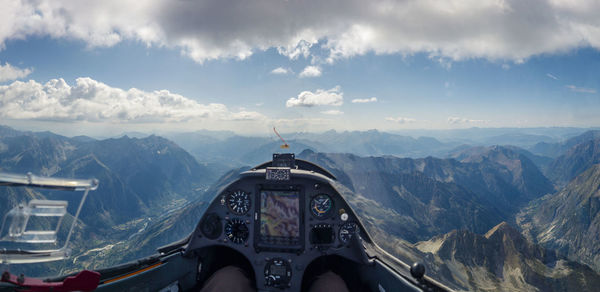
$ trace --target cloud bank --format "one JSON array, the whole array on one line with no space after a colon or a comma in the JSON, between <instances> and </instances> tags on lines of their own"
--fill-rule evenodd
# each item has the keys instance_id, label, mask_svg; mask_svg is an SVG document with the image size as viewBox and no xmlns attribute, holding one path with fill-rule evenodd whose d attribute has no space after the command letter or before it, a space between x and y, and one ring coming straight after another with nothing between
<instances>
[{"instance_id":1,"label":"cloud bank","mask_svg":"<svg viewBox=\"0 0 600 292\"><path fill-rule=\"evenodd\" d=\"M308 107L328 105L333 106L341 106L343 103L343 94L339 85L333 88L328 90L318 89L314 92L306 91L301 92L296 98L293 97L287 100L286 107Z\"/></svg>"},{"instance_id":2,"label":"cloud bank","mask_svg":"<svg viewBox=\"0 0 600 292\"><path fill-rule=\"evenodd\" d=\"M263 115L257 112L245 111L232 112L225 105L216 103L206 104L201 104L189 98L163 90L148 92L133 88L126 90L115 88L89 78L78 78L72 87L61 78L51 80L44 85L32 80L26 82L16 81L8 85L0 86L0 118L15 119L60 121L115 122L123 123L172 122L214 120L244 121L266 119Z\"/></svg>"},{"instance_id":3,"label":"cloud bank","mask_svg":"<svg viewBox=\"0 0 600 292\"><path fill-rule=\"evenodd\" d=\"M31 0L15 1L3 0L0 12L0 47L10 40L43 36L83 41L91 47L112 46L125 40L138 41L150 46L175 48L197 62L225 58L244 59L256 52L274 48L281 54L293 59L310 56L314 51L323 50L328 56L329 61L368 53L408 55L423 52L434 58L461 60L470 58L505 59L520 62L533 55L562 52L579 47L600 48L600 17L596 16L600 8L600 2L593 0L570 1L562 0L502 0L492 1L470 0L410 0L406 1L374 0L367 5L361 0L304 1L300 0L278 1L251 1L237 0L224 2L219 0L185 1L151 0L146 1L128 0L83 1L61 0Z\"/></svg>"}]
</instances>

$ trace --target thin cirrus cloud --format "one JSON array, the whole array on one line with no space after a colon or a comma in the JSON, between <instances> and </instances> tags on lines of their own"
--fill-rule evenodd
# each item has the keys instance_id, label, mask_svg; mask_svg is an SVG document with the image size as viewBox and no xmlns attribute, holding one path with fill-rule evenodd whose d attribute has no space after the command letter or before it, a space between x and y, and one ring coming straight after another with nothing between
<instances>
[{"instance_id":1,"label":"thin cirrus cloud","mask_svg":"<svg viewBox=\"0 0 600 292\"><path fill-rule=\"evenodd\" d=\"M416 119L412 118L404 117L387 117L386 120L389 121L401 124L412 123L416 122Z\"/></svg>"},{"instance_id":2,"label":"thin cirrus cloud","mask_svg":"<svg viewBox=\"0 0 600 292\"><path fill-rule=\"evenodd\" d=\"M308 91L303 91L296 97L289 98L286 103L286 107L303 107L326 106L324 105L333 106L341 106L343 103L343 93L340 86L335 87L328 90L318 89L314 92Z\"/></svg>"},{"instance_id":3,"label":"thin cirrus cloud","mask_svg":"<svg viewBox=\"0 0 600 292\"><path fill-rule=\"evenodd\" d=\"M304 68L304 69L299 75L299 77L303 78L310 77L318 77L322 75L322 72L320 67L318 66L308 66Z\"/></svg>"},{"instance_id":4,"label":"thin cirrus cloud","mask_svg":"<svg viewBox=\"0 0 600 292\"><path fill-rule=\"evenodd\" d=\"M15 80L24 78L31 74L33 70L28 68L23 69L21 68L15 67L9 64L10 63L5 63L4 65L0 64L0 82L3 82Z\"/></svg>"},{"instance_id":5,"label":"thin cirrus cloud","mask_svg":"<svg viewBox=\"0 0 600 292\"><path fill-rule=\"evenodd\" d=\"M581 93L588 93L593 94L597 93L596 89L590 88L579 87L572 85L566 85L565 87L574 92Z\"/></svg>"},{"instance_id":6,"label":"thin cirrus cloud","mask_svg":"<svg viewBox=\"0 0 600 292\"><path fill-rule=\"evenodd\" d=\"M423 52L434 58L456 60L479 58L494 60L511 60L518 63L534 55L564 51L580 47L600 48L600 18L596 15L600 8L599 1L562 1L550 0L528 1L511 0L501 1L462 0L438 1L434 0L406 1L373 0L367 5L361 0L305 1L300 0L278 1L251 1L237 0L224 2L219 0L191 1L150 0L146 1L128 0L86 1L57 0L4 1L0 17L0 49L10 40L42 36L84 41L90 47L108 47L127 40L138 41L148 46L173 48L198 62L225 58L244 59L257 52L275 48L278 53L292 59L312 56L312 50L325 52L329 61L370 53L410 55Z\"/></svg>"},{"instance_id":7,"label":"thin cirrus cloud","mask_svg":"<svg viewBox=\"0 0 600 292\"><path fill-rule=\"evenodd\" d=\"M459 117L448 117L447 121L448 123L453 125L462 124L468 124L481 123L485 123L483 124L490 122L487 120L483 120L471 119Z\"/></svg>"},{"instance_id":8,"label":"thin cirrus cloud","mask_svg":"<svg viewBox=\"0 0 600 292\"><path fill-rule=\"evenodd\" d=\"M547 72L546 76L554 80L558 80L560 79L552 74L548 73Z\"/></svg>"},{"instance_id":9,"label":"thin cirrus cloud","mask_svg":"<svg viewBox=\"0 0 600 292\"><path fill-rule=\"evenodd\" d=\"M76 121L134 123L173 122L211 120L245 121L252 120L266 120L261 113L244 110L235 112L229 110L225 105L216 103L202 104L180 95L172 93L167 90L161 90L149 92L133 88L127 90L111 87L105 84L89 78L77 78L73 86L69 85L62 78L49 80L45 85L32 80L26 82L16 81L8 85L0 86L0 117L10 119L44 120L55 121Z\"/></svg>"},{"instance_id":10,"label":"thin cirrus cloud","mask_svg":"<svg viewBox=\"0 0 600 292\"><path fill-rule=\"evenodd\" d=\"M360 99L354 99L350 102L355 103L368 103L377 102L377 98L375 97L370 97L372 98Z\"/></svg>"},{"instance_id":11,"label":"thin cirrus cloud","mask_svg":"<svg viewBox=\"0 0 600 292\"><path fill-rule=\"evenodd\" d=\"M342 111L338 110L326 110L328 111L324 111L320 112L323 114L330 115L342 115L343 113Z\"/></svg>"}]
</instances>

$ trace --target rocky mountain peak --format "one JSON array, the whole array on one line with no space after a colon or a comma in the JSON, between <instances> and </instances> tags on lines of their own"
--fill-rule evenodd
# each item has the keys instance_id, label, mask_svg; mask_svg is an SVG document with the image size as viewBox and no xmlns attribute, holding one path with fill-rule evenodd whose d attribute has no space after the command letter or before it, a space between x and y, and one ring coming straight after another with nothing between
<instances>
[{"instance_id":1,"label":"rocky mountain peak","mask_svg":"<svg viewBox=\"0 0 600 292\"><path fill-rule=\"evenodd\" d=\"M504 221L503 221L488 231L484 236L486 238L491 240L492 239L498 237L502 237L507 236L512 239L519 239L523 238L519 231L506 222Z\"/></svg>"}]
</instances>

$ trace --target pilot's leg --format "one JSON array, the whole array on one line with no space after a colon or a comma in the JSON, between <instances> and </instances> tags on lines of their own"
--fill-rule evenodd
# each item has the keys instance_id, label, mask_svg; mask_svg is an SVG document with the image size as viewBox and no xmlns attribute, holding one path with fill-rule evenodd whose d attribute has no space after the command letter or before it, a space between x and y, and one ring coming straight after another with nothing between
<instances>
[{"instance_id":1,"label":"pilot's leg","mask_svg":"<svg viewBox=\"0 0 600 292\"><path fill-rule=\"evenodd\" d=\"M241 268L233 266L227 266L220 269L213 274L206 282L203 288L199 291L204 292L221 291L242 292L252 292L256 290L251 286L251 283L249 279Z\"/></svg>"},{"instance_id":2,"label":"pilot's leg","mask_svg":"<svg viewBox=\"0 0 600 292\"><path fill-rule=\"evenodd\" d=\"M309 292L347 292L349 291L344 280L340 276L336 274L331 271L328 271L320 275L319 275L310 287Z\"/></svg>"}]
</instances>

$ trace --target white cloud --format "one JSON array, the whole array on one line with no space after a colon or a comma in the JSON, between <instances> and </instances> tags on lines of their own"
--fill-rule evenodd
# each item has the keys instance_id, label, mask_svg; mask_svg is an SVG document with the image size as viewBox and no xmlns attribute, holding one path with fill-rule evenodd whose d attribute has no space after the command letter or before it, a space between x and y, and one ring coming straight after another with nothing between
<instances>
[{"instance_id":1,"label":"white cloud","mask_svg":"<svg viewBox=\"0 0 600 292\"><path fill-rule=\"evenodd\" d=\"M304 1L300 0L251 2L241 0L224 2L219 0L187 1L151 0L144 1L128 0L83 1L61 0L14 1L4 0L0 12L0 47L10 40L44 36L85 41L90 46L111 46L126 40L138 41L150 46L175 48L198 62L215 59L232 58L244 59L256 52L274 48L281 54L293 59L311 56L311 50L324 50L331 60L374 52L378 54L398 54L408 55L423 52L445 64L450 64L442 60L461 60L471 58L504 59L519 63L533 55L564 52L579 47L600 48L600 18L596 16L600 8L600 2L594 0L572 1L548 0L527 1L515 0L484 1L478 0L448 0L399 1L373 0L366 6L363 0Z\"/></svg>"},{"instance_id":2,"label":"white cloud","mask_svg":"<svg viewBox=\"0 0 600 292\"><path fill-rule=\"evenodd\" d=\"M292 72L291 69L287 68L279 67L274 69L270 72L271 74L284 75Z\"/></svg>"},{"instance_id":3,"label":"white cloud","mask_svg":"<svg viewBox=\"0 0 600 292\"><path fill-rule=\"evenodd\" d=\"M217 103L201 104L189 98L163 90L148 92L133 88L126 90L115 88L89 78L77 78L74 86L70 86L62 79L53 79L43 85L32 80L25 82L16 81L8 85L0 86L0 117L10 119L66 121L113 122L123 123L170 122L217 120L260 120L265 118L261 113L242 110L238 112L231 112L225 105Z\"/></svg>"},{"instance_id":4,"label":"white cloud","mask_svg":"<svg viewBox=\"0 0 600 292\"><path fill-rule=\"evenodd\" d=\"M416 122L416 119L404 117L386 117L385 119L388 121L399 123L401 124L412 123Z\"/></svg>"},{"instance_id":5,"label":"white cloud","mask_svg":"<svg viewBox=\"0 0 600 292\"><path fill-rule=\"evenodd\" d=\"M550 78L555 80L559 80L559 78L549 73L547 73L546 76Z\"/></svg>"},{"instance_id":6,"label":"white cloud","mask_svg":"<svg viewBox=\"0 0 600 292\"><path fill-rule=\"evenodd\" d=\"M355 103L366 103L377 102L377 98L375 97L370 97L372 98L360 99L354 99L350 102Z\"/></svg>"},{"instance_id":7,"label":"white cloud","mask_svg":"<svg viewBox=\"0 0 600 292\"><path fill-rule=\"evenodd\" d=\"M486 124L490 122L487 120L482 120L470 119L458 117L448 117L447 122L450 124L466 124L481 123Z\"/></svg>"},{"instance_id":8,"label":"white cloud","mask_svg":"<svg viewBox=\"0 0 600 292\"><path fill-rule=\"evenodd\" d=\"M343 113L342 111L336 110L329 110L325 111L320 112L327 115L342 115Z\"/></svg>"},{"instance_id":9,"label":"white cloud","mask_svg":"<svg viewBox=\"0 0 600 292\"><path fill-rule=\"evenodd\" d=\"M6 65L0 65L0 82L10 81L27 77L32 71L32 69L27 68L23 69L19 68L13 66L8 63L4 64Z\"/></svg>"},{"instance_id":10,"label":"white cloud","mask_svg":"<svg viewBox=\"0 0 600 292\"><path fill-rule=\"evenodd\" d=\"M341 92L340 86L337 86L328 90L318 89L314 92L306 91L301 92L296 98L293 97L287 100L286 107L309 107L325 105L337 106L341 106L343 103L343 92Z\"/></svg>"},{"instance_id":11,"label":"white cloud","mask_svg":"<svg viewBox=\"0 0 600 292\"><path fill-rule=\"evenodd\" d=\"M598 92L595 89L591 88L578 87L573 85L566 85L567 88L574 92L583 93L589 93L594 94Z\"/></svg>"},{"instance_id":12,"label":"white cloud","mask_svg":"<svg viewBox=\"0 0 600 292\"><path fill-rule=\"evenodd\" d=\"M298 75L302 78L307 77L318 77L322 75L321 68L318 66L306 66L302 72Z\"/></svg>"}]
</instances>

